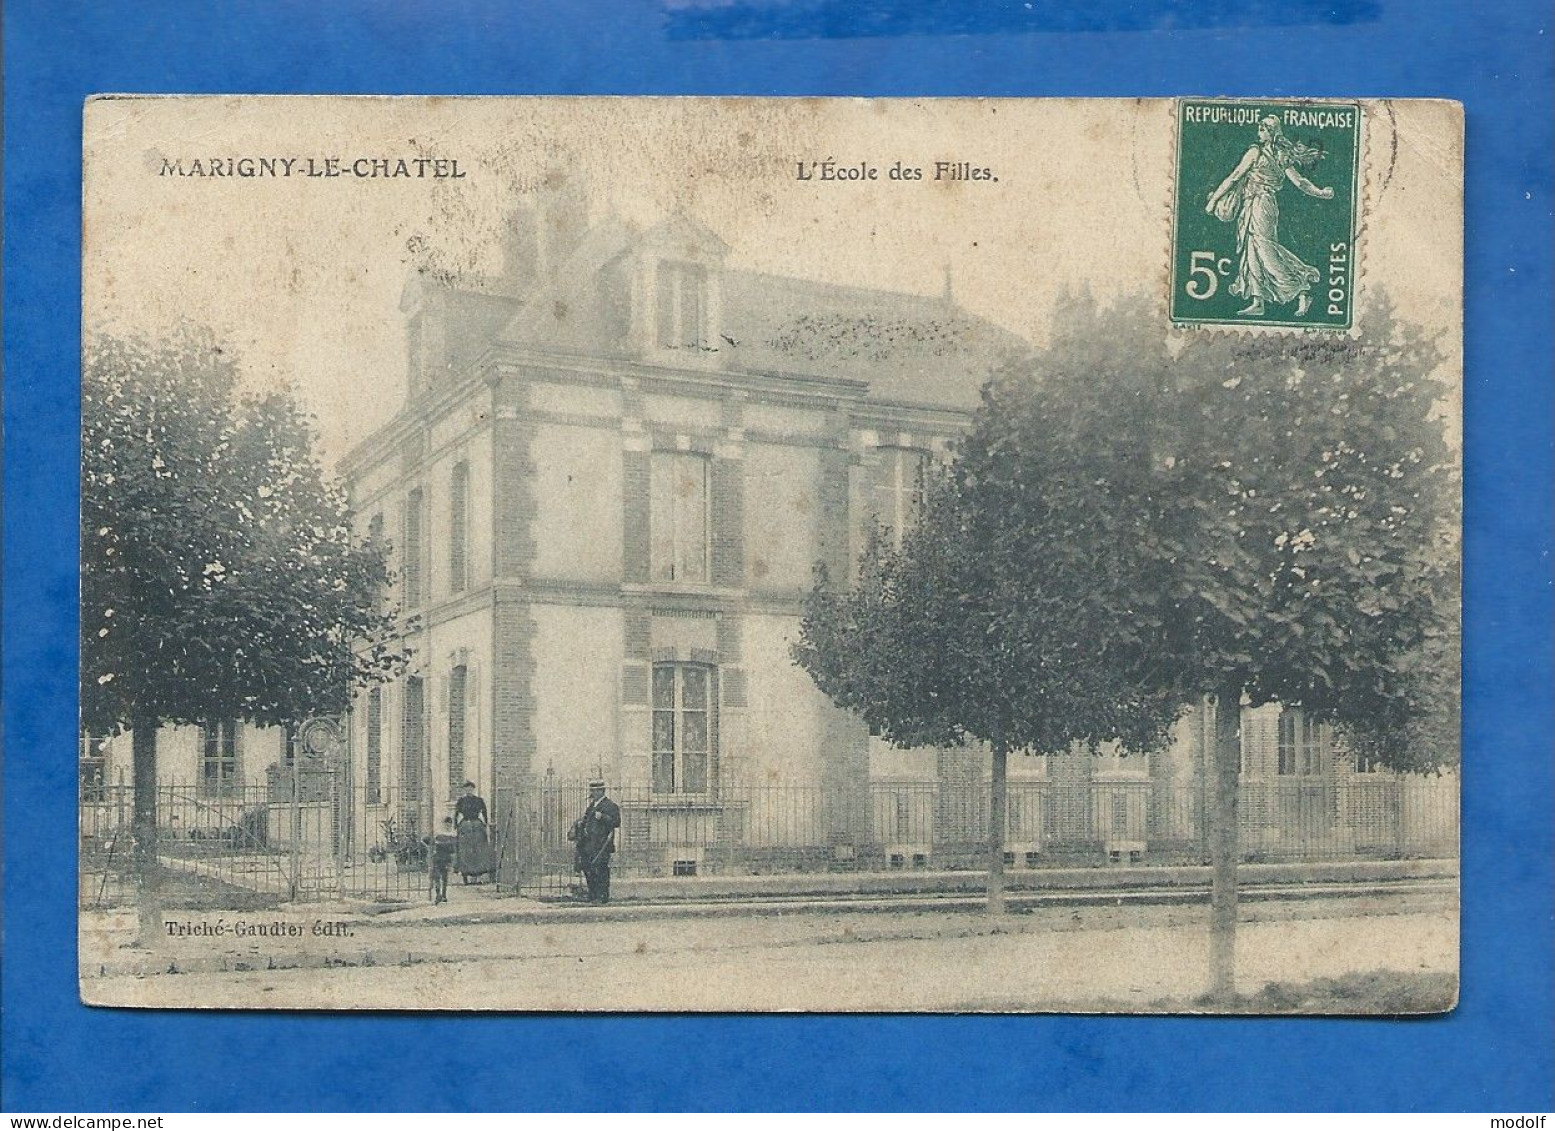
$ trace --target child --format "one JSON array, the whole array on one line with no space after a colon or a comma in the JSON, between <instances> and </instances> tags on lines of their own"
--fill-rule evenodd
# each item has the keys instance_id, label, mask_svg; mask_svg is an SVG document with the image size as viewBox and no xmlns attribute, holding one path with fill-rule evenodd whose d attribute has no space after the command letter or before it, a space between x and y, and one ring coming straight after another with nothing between
<instances>
[{"instance_id":1,"label":"child","mask_svg":"<svg viewBox=\"0 0 1555 1131\"><path fill-rule=\"evenodd\" d=\"M457 843L452 817L444 817L441 829L435 836L422 838L428 846L429 880L429 895L434 903L446 902L448 877L457 847Z\"/></svg>"}]
</instances>

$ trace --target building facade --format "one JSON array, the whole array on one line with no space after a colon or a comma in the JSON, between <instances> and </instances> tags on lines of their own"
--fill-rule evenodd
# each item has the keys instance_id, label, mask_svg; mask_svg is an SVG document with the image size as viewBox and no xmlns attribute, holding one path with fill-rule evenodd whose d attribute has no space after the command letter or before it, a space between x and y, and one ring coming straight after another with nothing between
<instances>
[{"instance_id":1,"label":"building facade","mask_svg":"<svg viewBox=\"0 0 1555 1131\"><path fill-rule=\"evenodd\" d=\"M521 214L511 235L505 273L470 286L416 279L404 293L410 375L407 402L395 419L352 453L344 465L363 532L391 543L402 606L416 618L411 673L360 700L352 720L353 773L369 799L425 829L469 778L490 796L531 796L547 784L603 776L628 804L626 839L665 847L653 857L664 871L705 869L721 840L767 849L772 864L866 857L897 867L975 857L987 830L986 750L893 750L824 698L790 656L816 563L845 578L877 524L896 537L915 517L925 474L967 426L985 380L1027 346L941 296L892 293L733 270L720 237L683 215L642 231L611 220L589 228L577 212ZM1164 842L1202 840L1207 706L1184 718L1169 749L1147 758L1108 752L1018 758L1012 767L1011 858L1017 865L1059 848L1129 860ZM1298 711L1248 710L1244 723L1250 832L1276 840L1325 811L1327 837L1341 812L1337 785L1356 771Z\"/></svg>"},{"instance_id":2,"label":"building facade","mask_svg":"<svg viewBox=\"0 0 1555 1131\"><path fill-rule=\"evenodd\" d=\"M1028 350L1019 338L961 309L950 294L902 294L733 269L719 235L681 214L643 230L612 219L591 225L576 195L517 214L505 237L503 271L479 281L415 277L402 296L408 377L403 406L342 462L360 534L388 546L412 659L405 676L357 696L342 751L328 776L289 775L300 753L281 733L224 720L159 734L159 780L196 801L197 820L222 826L250 803L279 804L297 789L328 810L333 846L364 850L422 835L448 812L466 779L492 801L516 854L565 856L561 838L587 779L603 776L626 812L622 839L644 871L693 874L737 859L739 867L926 866L976 862L987 834L987 751L890 748L825 698L790 657L817 564L845 579L875 529L895 538L914 521L928 468L947 459L992 372ZM1017 867L1055 854L1126 861L1161 852L1202 856L1209 800L1206 764L1213 707L1189 711L1166 749L1146 757L1106 750L1011 758L1008 860ZM1325 729L1279 705L1243 710L1242 844L1251 854L1302 855L1401 850L1412 786L1336 752ZM82 782L110 787L128 777L129 736L82 744ZM1456 839L1456 807L1432 817L1435 840Z\"/></svg>"},{"instance_id":3,"label":"building facade","mask_svg":"<svg viewBox=\"0 0 1555 1131\"><path fill-rule=\"evenodd\" d=\"M944 459L993 367L1022 348L1016 338L938 298L876 292L727 270L722 240L683 216L641 232L607 221L552 252L549 271L513 263L511 274L468 289L417 280L405 293L411 378L404 411L350 455L345 468L364 533L388 539L399 576L397 599L419 620L407 642L417 657L408 678L368 695L353 716L357 775L427 817L465 777L494 794L549 774L572 781L603 774L621 792L643 791L665 808L695 810L752 787L805 786L859 793L873 774L934 772L934 759L874 751L859 724L830 705L788 657L816 562L845 577L876 520L899 531L913 517L927 464Z\"/></svg>"}]
</instances>

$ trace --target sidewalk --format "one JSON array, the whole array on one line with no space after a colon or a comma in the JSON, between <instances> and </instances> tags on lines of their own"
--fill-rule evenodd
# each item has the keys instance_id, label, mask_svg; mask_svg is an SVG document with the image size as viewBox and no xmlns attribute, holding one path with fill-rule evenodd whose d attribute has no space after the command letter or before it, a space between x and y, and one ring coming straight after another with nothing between
<instances>
[{"instance_id":1,"label":"sidewalk","mask_svg":"<svg viewBox=\"0 0 1555 1131\"><path fill-rule=\"evenodd\" d=\"M758 916L591 921L581 916L547 922L379 921L377 927L347 927L350 935L299 940L181 938L159 953L98 947L106 939L82 937L82 997L93 1004L180 1007L510 1009L780 1009L892 1011L906 1009L1181 1009L1163 1002L1199 995L1208 981L1208 911L1205 906L1114 905L1050 906L999 918L967 911L788 911ZM1269 983L1381 971L1455 973L1458 910L1451 894L1396 894L1250 902L1242 908L1238 966L1243 992L1256 992Z\"/></svg>"},{"instance_id":2,"label":"sidewalk","mask_svg":"<svg viewBox=\"0 0 1555 1131\"><path fill-rule=\"evenodd\" d=\"M619 902L640 902L873 895L940 895L950 893L983 893L987 888L984 870L895 870L876 872L859 871L683 877L625 877L615 880L611 894ZM1206 865L1150 865L1007 868L1004 885L1009 892L1161 891L1208 889L1212 870ZM1459 866L1457 859L1413 859L1405 860L1345 860L1314 862L1243 863L1238 869L1239 881L1245 885L1367 883L1409 879L1457 877Z\"/></svg>"},{"instance_id":3,"label":"sidewalk","mask_svg":"<svg viewBox=\"0 0 1555 1131\"><path fill-rule=\"evenodd\" d=\"M962 872L936 891L934 874L917 873L917 891L871 891L867 883L829 895L762 895L740 899L710 883L682 883L680 899L626 900L602 906L566 901L538 901L485 885L451 887L445 904L299 903L264 911L168 911L165 918L172 931L150 950L133 947L136 925L134 909L81 912L80 958L83 974L98 976L314 966L400 962L419 953L436 955L446 942L456 942L463 929L510 926L601 929L610 924L684 930L675 923L747 922L840 919L880 919L910 915L924 921L986 921L982 874ZM1296 918L1323 913L1365 914L1368 907L1434 907L1456 902L1457 880L1440 862L1410 861L1354 866L1252 865L1242 868L1241 898L1244 914ZM1144 921L1163 911L1194 918L1205 914L1209 891L1207 868L1183 869L1080 869L1044 872L1042 891L1025 884L1008 892L1009 921L1094 918L1092 911L1114 912L1128 921ZM1167 873L1166 883L1139 884L1137 872ZM793 877L734 877L738 880L797 879Z\"/></svg>"},{"instance_id":4,"label":"sidewalk","mask_svg":"<svg viewBox=\"0 0 1555 1131\"><path fill-rule=\"evenodd\" d=\"M895 871L618 879L609 905L591 905L563 894L534 898L492 885L450 885L448 902L370 900L282 903L271 914L289 919L336 921L361 926L412 923L522 923L631 921L696 917L743 917L829 911L978 911L985 905L986 873L979 871ZM1191 904L1207 902L1212 877L1207 866L1133 866L1028 869L1006 872L1007 903L1013 911L1042 905ZM1457 859L1307 863L1243 864L1237 872L1243 899L1304 899L1319 896L1414 890L1457 891ZM131 930L135 919L129 908L81 912L102 930ZM209 918L221 911L169 912L167 918Z\"/></svg>"},{"instance_id":5,"label":"sidewalk","mask_svg":"<svg viewBox=\"0 0 1555 1131\"><path fill-rule=\"evenodd\" d=\"M815 873L675 878L627 878L615 881L610 905L591 905L563 895L535 899L485 886L451 888L448 904L341 904L337 914L369 922L519 922L631 921L693 917L742 917L829 911L979 911L985 906L986 873L979 871ZM1211 869L1202 865L1031 869L1006 873L1007 903L1013 911L1041 905L1190 904L1208 901ZM1243 865L1238 871L1242 897L1250 900L1411 889L1456 891L1458 868L1456 859ZM295 905L299 914L320 905Z\"/></svg>"}]
</instances>

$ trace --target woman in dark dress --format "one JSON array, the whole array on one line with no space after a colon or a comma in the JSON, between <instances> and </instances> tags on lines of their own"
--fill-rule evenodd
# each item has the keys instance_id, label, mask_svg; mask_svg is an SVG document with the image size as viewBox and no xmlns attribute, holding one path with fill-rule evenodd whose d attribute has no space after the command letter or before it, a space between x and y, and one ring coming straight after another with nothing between
<instances>
[{"instance_id":1,"label":"woman in dark dress","mask_svg":"<svg viewBox=\"0 0 1555 1131\"><path fill-rule=\"evenodd\" d=\"M458 844L456 869L466 885L483 875L495 873L495 859L489 831L489 821L486 803L476 793L474 782L466 781L463 785L463 794L457 801L454 808Z\"/></svg>"}]
</instances>

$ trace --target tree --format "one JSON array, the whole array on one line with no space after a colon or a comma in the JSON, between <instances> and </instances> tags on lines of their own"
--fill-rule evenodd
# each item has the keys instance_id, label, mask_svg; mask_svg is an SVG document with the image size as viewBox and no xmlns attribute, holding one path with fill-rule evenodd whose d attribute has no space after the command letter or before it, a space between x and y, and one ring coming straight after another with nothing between
<instances>
[{"instance_id":1,"label":"tree","mask_svg":"<svg viewBox=\"0 0 1555 1131\"><path fill-rule=\"evenodd\" d=\"M1054 752L1113 740L1137 752L1161 745L1177 711L1172 695L1156 689L1138 665L1151 662L1144 638L1160 628L1161 618L1138 604L1138 593L1151 591L1139 573L1156 568L1147 541L1151 531L1127 482L1147 469L1126 467L1092 443L1109 408L1100 395L1085 403L1061 404L1021 372L990 382L972 431L946 475L930 485L922 515L895 551L879 533L869 541L853 588L838 590L820 567L793 656L835 704L855 712L880 736L899 746L987 744L992 755L988 910L1002 912L1007 759L1010 751ZM1101 475L1115 486L1099 506L1095 486Z\"/></svg>"},{"instance_id":2,"label":"tree","mask_svg":"<svg viewBox=\"0 0 1555 1131\"><path fill-rule=\"evenodd\" d=\"M1411 770L1456 760L1457 460L1446 438L1441 355L1423 331L1397 322L1380 296L1360 336L1286 339L1203 333L1169 342L1145 306L1125 303L1106 311L1084 298L1061 303L1051 344L1024 368L993 381L949 480L899 554L867 556L855 591L833 594L823 576L812 596L797 657L833 701L858 711L884 735L904 744L978 738L997 746L1060 749L1066 740L1120 739L1140 750L1159 740L1174 710L1212 695L1218 706L1211 767L1212 947L1216 990L1229 994L1234 976L1240 715L1243 702L1297 705L1388 765Z\"/></svg>"},{"instance_id":3,"label":"tree","mask_svg":"<svg viewBox=\"0 0 1555 1131\"><path fill-rule=\"evenodd\" d=\"M1072 474L1095 486L1097 505L1109 505L1117 488L1136 493L1154 568L1137 575L1152 591L1137 596L1146 617L1139 640L1153 650L1155 663L1134 662L1152 691L1180 696L1184 704L1209 694L1217 704L1212 764L1212 963L1217 994L1233 992L1241 705L1280 702L1330 724L1352 745L1398 769L1420 769L1456 760L1458 493L1455 453L1447 442L1443 358L1425 332L1397 321L1379 295L1359 336L1285 339L1202 333L1169 345L1142 309L1072 303L1050 349L1034 363L1059 406L1094 396L1085 386L1101 386L1116 410L1091 439L1117 470L1096 478L1077 465Z\"/></svg>"},{"instance_id":4,"label":"tree","mask_svg":"<svg viewBox=\"0 0 1555 1131\"><path fill-rule=\"evenodd\" d=\"M1172 464L1159 470L1164 489L1177 500L1162 542L1178 541L1175 598L1167 608L1178 686L1217 697L1212 962L1216 994L1234 992L1240 703L1298 705L1396 768L1412 769L1456 759L1456 736L1422 747L1434 697L1456 714L1457 474L1443 419L1442 356L1422 330L1396 321L1385 301L1377 301L1359 337L1300 338L1272 348L1268 339L1213 335L1191 338L1171 365L1176 379L1162 392L1153 444Z\"/></svg>"},{"instance_id":5,"label":"tree","mask_svg":"<svg viewBox=\"0 0 1555 1131\"><path fill-rule=\"evenodd\" d=\"M287 396L240 396L238 365L209 335L190 332L162 342L106 337L92 343L84 359L82 402L82 727L94 735L132 729L136 862L141 881L142 939L160 930L156 836L156 733L159 726L233 717L282 727L345 709L353 689L391 677L406 658L393 650L398 617L382 600L389 578L384 547L354 542L345 497L317 463L307 422Z\"/></svg>"}]
</instances>

